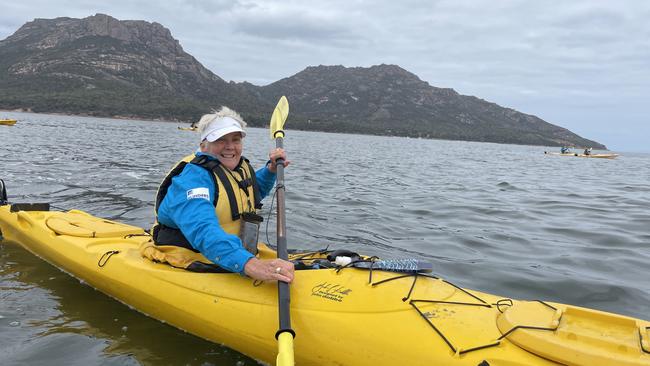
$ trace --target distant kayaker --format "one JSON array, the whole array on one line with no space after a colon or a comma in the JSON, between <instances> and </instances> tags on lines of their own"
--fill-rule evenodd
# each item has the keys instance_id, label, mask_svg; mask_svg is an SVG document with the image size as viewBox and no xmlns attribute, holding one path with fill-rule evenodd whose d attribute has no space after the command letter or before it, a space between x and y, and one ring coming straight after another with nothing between
<instances>
[{"instance_id":1,"label":"distant kayaker","mask_svg":"<svg viewBox=\"0 0 650 366\"><path fill-rule=\"evenodd\" d=\"M570 148L566 146L562 146L561 149L561 153L563 154L568 153L570 152Z\"/></svg>"},{"instance_id":2,"label":"distant kayaker","mask_svg":"<svg viewBox=\"0 0 650 366\"><path fill-rule=\"evenodd\" d=\"M585 148L584 153L584 155L591 155L592 148L590 146L589 148Z\"/></svg>"},{"instance_id":3,"label":"distant kayaker","mask_svg":"<svg viewBox=\"0 0 650 366\"><path fill-rule=\"evenodd\" d=\"M200 140L198 151L178 162L161 183L156 199L156 220L152 232L156 245L177 246L200 252L206 258L227 271L241 273L257 280L278 280L290 283L294 277L294 267L291 262L278 259L256 259L258 230L262 218L255 213L261 206L260 200L268 195L275 183L276 159L283 158L285 166L289 165L285 151L278 148L271 151L266 165L255 172L249 162L242 155L246 124L239 114L224 106L218 112L204 115L197 124Z\"/></svg>"}]
</instances>

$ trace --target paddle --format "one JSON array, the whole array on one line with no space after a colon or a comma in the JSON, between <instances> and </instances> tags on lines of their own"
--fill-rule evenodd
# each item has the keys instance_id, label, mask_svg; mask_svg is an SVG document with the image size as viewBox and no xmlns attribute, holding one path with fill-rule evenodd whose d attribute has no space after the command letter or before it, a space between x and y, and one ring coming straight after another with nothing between
<instances>
[{"instance_id":1,"label":"paddle","mask_svg":"<svg viewBox=\"0 0 650 366\"><path fill-rule=\"evenodd\" d=\"M293 340L296 334L291 327L290 312L290 295L289 284L278 280L279 329L276 333L276 338L278 341L278 354L276 360L276 365L281 366L290 366L294 365L294 357ZM284 180L284 160L280 158L276 160L277 178L277 186L276 190L277 198L277 257L284 260L288 260L286 235L285 200L284 195L285 191ZM283 127L289 112L288 100L283 95L278 102L271 117L270 126L270 131L271 139L275 139L277 148L283 148L283 142L284 134Z\"/></svg>"}]
</instances>

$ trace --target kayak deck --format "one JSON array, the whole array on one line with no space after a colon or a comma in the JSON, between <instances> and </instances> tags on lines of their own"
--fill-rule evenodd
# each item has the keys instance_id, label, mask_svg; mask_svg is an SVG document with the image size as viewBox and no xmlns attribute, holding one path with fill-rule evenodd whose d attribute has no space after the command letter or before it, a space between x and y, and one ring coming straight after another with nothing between
<instances>
[{"instance_id":1,"label":"kayak deck","mask_svg":"<svg viewBox=\"0 0 650 366\"><path fill-rule=\"evenodd\" d=\"M296 333L295 354L298 365L497 365L612 365L612 360L621 365L650 365L649 323L637 319L555 303L517 301L462 288L433 275L415 272L403 273L347 267L296 270L295 282L290 285L292 324ZM0 207L0 229L5 240L18 243L35 254L99 290L148 315L208 340L226 345L263 362L272 363L278 348L274 335L277 329L277 285L273 283L258 283L244 276L230 273L196 273L149 261L141 256L139 248L151 239L143 229L95 217L80 211L12 211L9 204ZM324 251L293 253L290 258L302 268L312 268L328 254ZM259 256L272 259L276 252L262 245ZM564 356L569 353L575 355L570 360Z\"/></svg>"}]
</instances>

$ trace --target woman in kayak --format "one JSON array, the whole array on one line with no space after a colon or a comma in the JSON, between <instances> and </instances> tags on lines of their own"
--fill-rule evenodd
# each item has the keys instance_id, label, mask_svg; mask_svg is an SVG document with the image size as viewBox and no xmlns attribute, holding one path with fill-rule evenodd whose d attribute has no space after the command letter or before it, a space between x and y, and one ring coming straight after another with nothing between
<instances>
[{"instance_id":1,"label":"woman in kayak","mask_svg":"<svg viewBox=\"0 0 650 366\"><path fill-rule=\"evenodd\" d=\"M197 251L224 270L244 274L256 280L278 280L290 283L295 275L293 263L279 259L262 260L255 257L259 224L263 219L255 213L261 206L260 200L269 194L275 182L276 160L282 158L286 167L289 163L283 148L270 151L268 164L255 172L246 158L242 156L246 124L237 112L223 106L217 113L203 115L197 126L200 137L199 149L196 153L182 159L166 176L158 190L155 209L157 219L151 232L156 245L175 246Z\"/></svg>"}]
</instances>

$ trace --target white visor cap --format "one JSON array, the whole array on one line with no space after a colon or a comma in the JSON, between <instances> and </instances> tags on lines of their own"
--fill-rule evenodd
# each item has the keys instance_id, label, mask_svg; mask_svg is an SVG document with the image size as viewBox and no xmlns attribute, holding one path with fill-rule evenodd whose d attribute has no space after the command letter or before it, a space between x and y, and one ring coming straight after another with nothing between
<instances>
[{"instance_id":1,"label":"white visor cap","mask_svg":"<svg viewBox=\"0 0 650 366\"><path fill-rule=\"evenodd\" d=\"M213 142L226 135L233 132L240 132L244 138L246 134L241 125L238 121L230 117L225 116L217 118L211 122L210 122L201 135L201 141L206 140L210 142Z\"/></svg>"}]
</instances>

